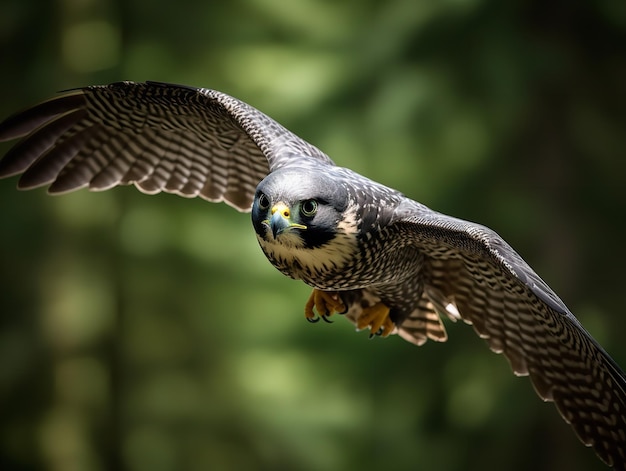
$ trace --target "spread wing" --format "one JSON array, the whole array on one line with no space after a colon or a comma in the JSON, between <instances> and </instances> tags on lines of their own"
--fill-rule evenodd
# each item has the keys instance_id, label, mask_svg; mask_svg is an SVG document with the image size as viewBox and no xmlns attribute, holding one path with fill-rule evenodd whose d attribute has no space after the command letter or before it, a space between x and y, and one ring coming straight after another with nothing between
<instances>
[{"instance_id":1,"label":"spread wing","mask_svg":"<svg viewBox=\"0 0 626 471\"><path fill-rule=\"evenodd\" d=\"M280 167L292 165L303 166L313 162L334 165L329 157L256 109L219 91L152 82L142 83L120 82L104 86L93 86L68 92L10 117L0 124L0 142L23 137L0 162L0 178L23 173L17 186L27 189L50 184L49 193L63 193L85 187L95 190L105 190L120 184L135 184L141 191L152 194L163 191L187 197L199 197L216 202L223 201L242 211L249 211L257 184L270 172Z\"/></svg>"},{"instance_id":2,"label":"spread wing","mask_svg":"<svg viewBox=\"0 0 626 471\"><path fill-rule=\"evenodd\" d=\"M529 376L538 394L546 401L554 401L560 413L573 428L583 443L592 447L607 464L620 468L626 461L626 378L623 371L581 325L564 304L548 286L512 248L493 231L485 227L437 213L418 203L409 202L397 211L403 235L409 232L428 259L424 273L425 295L441 315L456 311L487 342L493 351L506 355L516 375ZM403 331L400 325L400 334L411 342L410 331Z\"/></svg>"}]
</instances>

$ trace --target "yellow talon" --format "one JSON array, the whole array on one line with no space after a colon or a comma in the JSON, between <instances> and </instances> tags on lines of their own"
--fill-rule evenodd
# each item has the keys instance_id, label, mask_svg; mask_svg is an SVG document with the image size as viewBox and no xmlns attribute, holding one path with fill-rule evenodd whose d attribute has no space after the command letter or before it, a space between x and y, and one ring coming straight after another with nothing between
<instances>
[{"instance_id":1,"label":"yellow talon","mask_svg":"<svg viewBox=\"0 0 626 471\"><path fill-rule=\"evenodd\" d=\"M363 309L362 313L357 321L357 328L360 330L368 327L373 335L379 332L382 337L386 337L391 334L395 327L394 323L389 316L390 310L386 305L380 302L369 307Z\"/></svg>"},{"instance_id":2,"label":"yellow talon","mask_svg":"<svg viewBox=\"0 0 626 471\"><path fill-rule=\"evenodd\" d=\"M327 292L316 289L313 290L305 306L305 316L308 321L313 322L317 322L318 318L314 310L314 308L324 320L335 312L341 313L346 311L346 307L337 293Z\"/></svg>"}]
</instances>

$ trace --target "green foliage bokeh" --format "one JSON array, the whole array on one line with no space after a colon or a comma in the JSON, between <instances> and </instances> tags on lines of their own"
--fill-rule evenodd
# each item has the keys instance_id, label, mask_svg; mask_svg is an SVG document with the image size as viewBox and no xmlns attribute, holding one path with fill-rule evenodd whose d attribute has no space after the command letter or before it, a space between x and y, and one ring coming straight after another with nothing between
<instances>
[{"instance_id":1,"label":"green foliage bokeh","mask_svg":"<svg viewBox=\"0 0 626 471\"><path fill-rule=\"evenodd\" d=\"M605 469L592 452L581 445L553 407L538 400L528 380L514 378L506 361L490 352L468 325L447 323L450 341L416 348L397 338L370 341L341 318L330 325L307 325L302 312L309 289L276 273L259 251L248 217L225 206L162 195L148 197L128 187L105 193L80 192L50 199L43 190L16 193L14 180L0 181L0 468L15 470L92 471L249 470L578 470ZM329 154L335 161L400 190L435 209L493 227L521 253L619 363L626 364L624 294L626 176L626 5L616 1L566 2L471 0L323 1L236 0L231 2L140 0L4 0L0 5L0 117L67 88L121 80L158 80L220 89L254 105Z\"/></svg>"}]
</instances>

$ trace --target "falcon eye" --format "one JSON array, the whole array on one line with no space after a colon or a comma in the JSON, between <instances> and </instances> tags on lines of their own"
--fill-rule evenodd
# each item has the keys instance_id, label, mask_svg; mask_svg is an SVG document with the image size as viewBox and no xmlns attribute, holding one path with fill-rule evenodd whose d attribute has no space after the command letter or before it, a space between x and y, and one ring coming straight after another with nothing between
<instances>
[{"instance_id":1,"label":"falcon eye","mask_svg":"<svg viewBox=\"0 0 626 471\"><path fill-rule=\"evenodd\" d=\"M262 192L259 196L258 200L259 208L263 210L265 210L269 209L270 203L270 202L267 196L263 193Z\"/></svg>"},{"instance_id":2,"label":"falcon eye","mask_svg":"<svg viewBox=\"0 0 626 471\"><path fill-rule=\"evenodd\" d=\"M308 200L305 200L302 204L300 209L302 214L307 217L311 217L312 216L316 213L318 208L318 204L316 200L312 199Z\"/></svg>"}]
</instances>

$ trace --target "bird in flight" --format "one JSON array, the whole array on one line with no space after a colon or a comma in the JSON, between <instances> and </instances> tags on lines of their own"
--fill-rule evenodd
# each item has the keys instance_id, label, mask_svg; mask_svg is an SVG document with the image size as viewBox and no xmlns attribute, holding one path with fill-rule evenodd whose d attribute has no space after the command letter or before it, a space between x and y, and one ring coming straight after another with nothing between
<instances>
[{"instance_id":1,"label":"bird in flight","mask_svg":"<svg viewBox=\"0 0 626 471\"><path fill-rule=\"evenodd\" d=\"M0 161L0 178L21 174L17 187L27 189L48 185L50 194L64 193L85 187L98 191L130 183L146 194L164 192L229 204L240 212L251 212L253 225L260 247L272 265L285 274L314 288L303 310L308 322L327 321L335 312L346 317L360 329L369 329L371 337L395 334L414 344L448 339L441 317L470 323L494 352L506 355L516 375L528 376L541 399L552 402L583 443L592 447L603 462L617 469L626 469L626 374L584 328L554 292L505 241L489 228L438 213L390 188L335 164L328 156L248 104L215 90L152 82L143 83L123 82L68 91L0 122L0 142L21 138Z\"/></svg>"}]
</instances>

